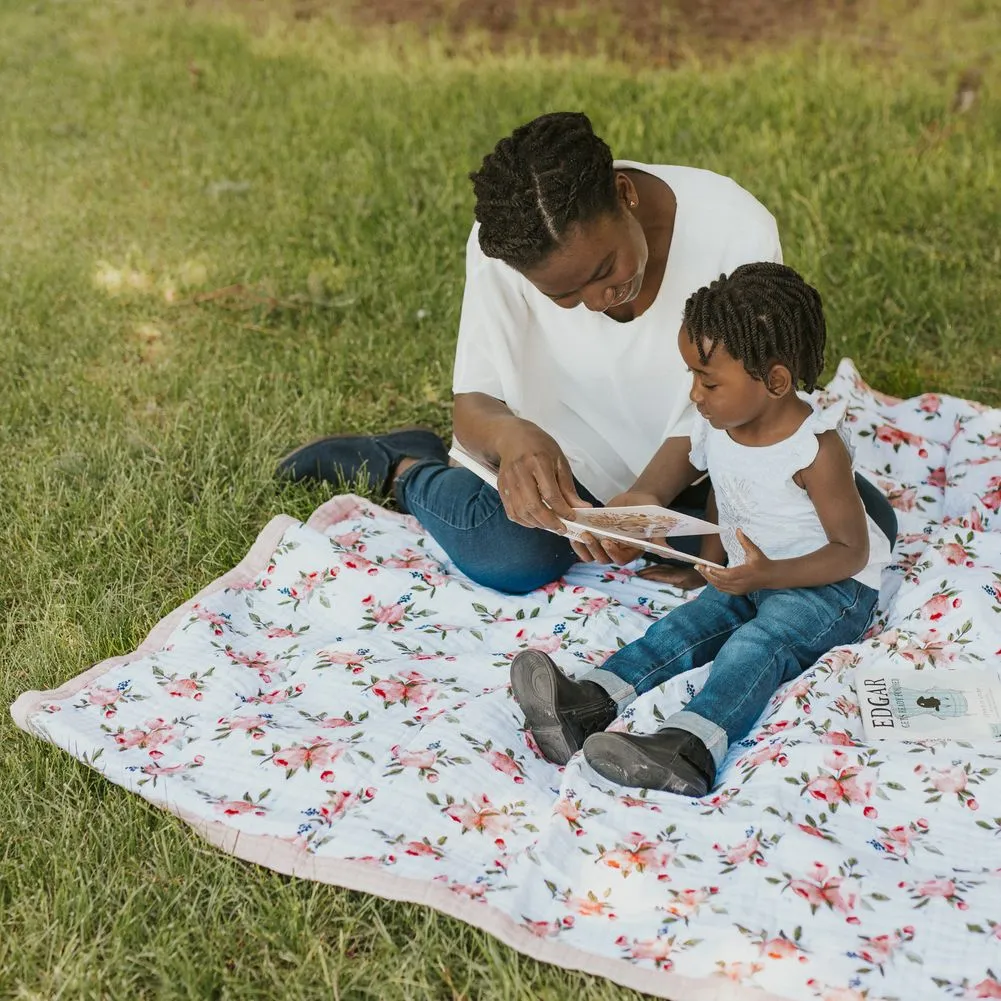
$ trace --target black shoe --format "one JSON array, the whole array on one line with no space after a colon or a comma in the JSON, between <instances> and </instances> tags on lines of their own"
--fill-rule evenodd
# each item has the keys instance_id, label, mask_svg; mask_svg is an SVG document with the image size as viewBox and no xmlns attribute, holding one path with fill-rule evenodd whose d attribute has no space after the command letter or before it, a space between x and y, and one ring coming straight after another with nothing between
<instances>
[{"instance_id":1,"label":"black shoe","mask_svg":"<svg viewBox=\"0 0 1001 1001\"><path fill-rule=\"evenodd\" d=\"M391 492L393 475L398 464L404 458L432 458L448 463L447 450L441 438L430 429L415 427L395 430L379 435L339 434L316 440L294 450L281 459L276 468L275 476L296 481L313 479L327 482L339 487L351 484L366 474L373 490L386 494Z\"/></svg>"},{"instance_id":2,"label":"black shoe","mask_svg":"<svg viewBox=\"0 0 1001 1001\"><path fill-rule=\"evenodd\" d=\"M601 686L593 682L576 682L562 673L547 654L534 650L525 650L516 655L511 665L511 682L514 698L525 714L527 727L532 733L542 753L550 761L564 766L580 748L588 736L604 729L617 715L616 705Z\"/></svg>"},{"instance_id":3,"label":"black shoe","mask_svg":"<svg viewBox=\"0 0 1001 1001\"><path fill-rule=\"evenodd\" d=\"M597 733L588 738L584 745L584 758L596 772L620 785L660 790L695 798L706 796L715 782L716 770L713 758L705 744L693 734L676 728L666 728L653 734Z\"/></svg>"}]
</instances>

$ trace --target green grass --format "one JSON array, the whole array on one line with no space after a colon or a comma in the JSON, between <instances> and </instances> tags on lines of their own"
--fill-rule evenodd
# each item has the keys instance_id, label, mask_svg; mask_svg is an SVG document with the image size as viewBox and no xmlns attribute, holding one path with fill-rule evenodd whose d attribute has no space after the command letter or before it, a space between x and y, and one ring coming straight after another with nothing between
<instances>
[{"instance_id":1,"label":"green grass","mask_svg":"<svg viewBox=\"0 0 1001 1001\"><path fill-rule=\"evenodd\" d=\"M304 515L324 496L321 490L280 489L269 477L275 457L302 438L336 428L375 429L402 422L448 427L450 370L471 204L466 173L501 134L544 109L585 108L618 154L632 158L702 165L730 174L763 199L779 219L788 260L821 286L829 312L831 365L848 353L878 388L903 395L934 389L1001 403L1001 355L995 317L1001 298L1001 88L998 70L985 61L979 98L963 116L949 112L959 73L999 49L1001 30L992 4L962 2L942 24L918 2L860 21L841 39L751 55L726 66L693 60L676 71L639 71L610 61L544 59L524 53L444 55L444 43L395 31L378 38L351 33L336 16L261 30L222 12L162 3L27 3L0 2L0 86L7 100L0 137L0 538L3 617L0 704L29 688L54 687L99 660L134 648L157 619L237 561L272 513ZM186 827L0 719L0 996L22 998L624 999L638 994L528 961L485 935L427 910L281 877L226 857L194 838ZM192 302L192 296L239 282L258 296ZM109 295L116 272L126 287Z\"/></svg>"}]
</instances>

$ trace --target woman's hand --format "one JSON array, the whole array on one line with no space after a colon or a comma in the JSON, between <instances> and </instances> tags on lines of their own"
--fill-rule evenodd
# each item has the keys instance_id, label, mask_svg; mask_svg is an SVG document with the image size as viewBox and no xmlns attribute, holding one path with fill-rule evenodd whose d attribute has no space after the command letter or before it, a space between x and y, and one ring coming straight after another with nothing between
<instances>
[{"instance_id":1,"label":"woman's hand","mask_svg":"<svg viewBox=\"0 0 1001 1001\"><path fill-rule=\"evenodd\" d=\"M539 427L527 421L517 420L507 429L497 444L499 472L497 485L506 514L513 521L526 527L552 530L561 533L565 531L560 519L573 519L573 507L591 507L577 493L569 462L557 442Z\"/></svg>"}]
</instances>

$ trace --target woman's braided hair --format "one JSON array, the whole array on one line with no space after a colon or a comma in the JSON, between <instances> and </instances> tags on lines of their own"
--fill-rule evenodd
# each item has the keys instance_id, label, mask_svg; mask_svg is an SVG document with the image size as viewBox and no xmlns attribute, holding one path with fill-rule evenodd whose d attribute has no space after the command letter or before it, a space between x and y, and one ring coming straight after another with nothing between
<instances>
[{"instance_id":1,"label":"woman's braided hair","mask_svg":"<svg viewBox=\"0 0 1001 1001\"><path fill-rule=\"evenodd\" d=\"M584 113L558 112L542 115L502 139L484 159L480 169L470 174L476 198L475 215L480 224L479 243L485 255L500 259L518 271L533 267L546 258L563 240L570 227L616 210L617 201L612 154L607 144L594 134L590 121Z\"/></svg>"},{"instance_id":2,"label":"woman's braided hair","mask_svg":"<svg viewBox=\"0 0 1001 1001\"><path fill-rule=\"evenodd\" d=\"M747 373L762 381L766 380L771 366L778 363L790 369L795 387L801 382L807 392L813 391L824 364L826 327L820 294L790 267L772 262L744 264L693 293L686 302L684 314L685 328L703 363L709 360L718 345L722 344L733 358L742 362Z\"/></svg>"}]
</instances>

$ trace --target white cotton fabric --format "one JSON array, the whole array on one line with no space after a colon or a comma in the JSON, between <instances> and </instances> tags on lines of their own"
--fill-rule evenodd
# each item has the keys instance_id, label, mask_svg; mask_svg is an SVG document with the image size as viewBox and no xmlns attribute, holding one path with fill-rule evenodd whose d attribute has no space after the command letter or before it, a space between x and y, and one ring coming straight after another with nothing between
<instances>
[{"instance_id":1,"label":"white cotton fabric","mask_svg":"<svg viewBox=\"0 0 1001 1001\"><path fill-rule=\"evenodd\" d=\"M696 412L693 418L690 461L697 469L708 470L716 496L721 538L731 567L745 563L745 554L735 532L738 528L771 559L786 559L800 557L819 550L829 542L809 493L794 481L793 476L813 463L819 451L819 436L832 429L843 436L841 425L843 411L836 408L821 410L815 408L791 436L772 445L751 447L735 442L725 430L715 429ZM882 572L890 560L890 543L874 521L867 516L869 535L869 563L853 578L878 591Z\"/></svg>"},{"instance_id":2,"label":"white cotton fabric","mask_svg":"<svg viewBox=\"0 0 1001 1001\"><path fill-rule=\"evenodd\" d=\"M666 438L689 435L693 410L689 402L690 379L676 342L686 299L694 291L744 263L763 260L782 262L781 248L775 219L754 197L730 179L706 170L617 160L616 169L639 169L663 180L676 195L678 213L663 283L651 308L625 324L581 306L569 310L554 303L514 269L482 253L475 224L467 243L466 278L452 388L456 394L479 392L503 401L515 414L545 429L562 447L578 480L603 502L630 488Z\"/></svg>"}]
</instances>

